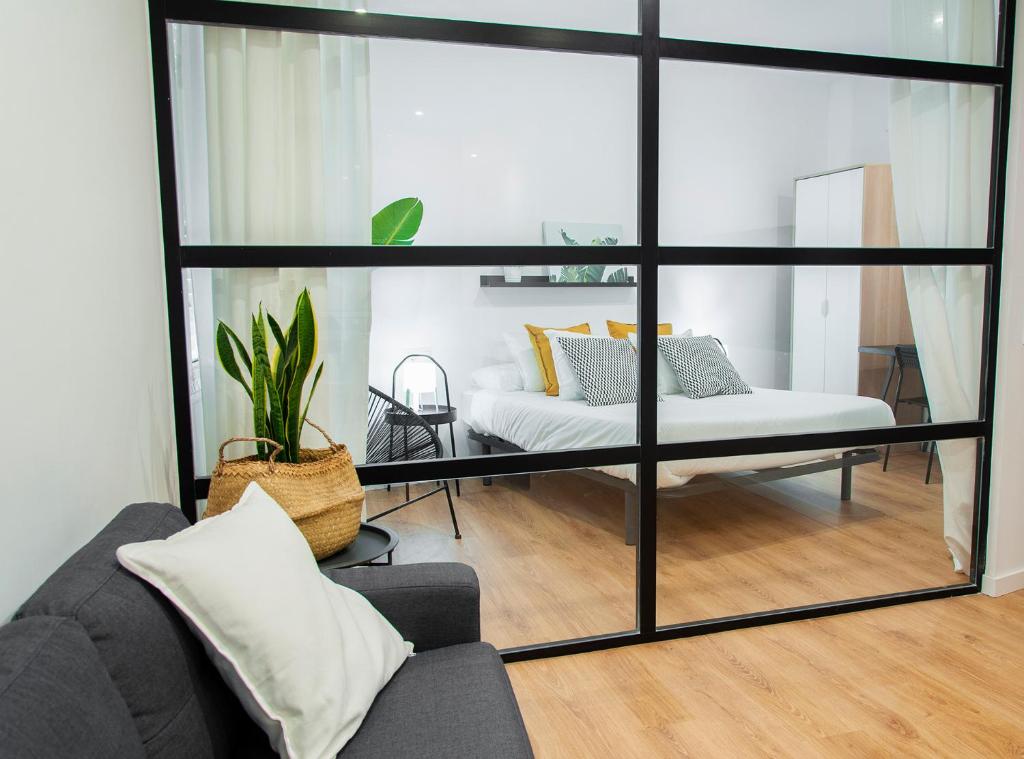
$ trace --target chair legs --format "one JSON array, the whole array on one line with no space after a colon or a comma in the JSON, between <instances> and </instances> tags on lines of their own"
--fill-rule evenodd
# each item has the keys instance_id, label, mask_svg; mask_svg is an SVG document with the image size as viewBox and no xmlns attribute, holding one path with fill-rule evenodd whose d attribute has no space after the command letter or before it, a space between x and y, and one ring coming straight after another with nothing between
<instances>
[{"instance_id":1,"label":"chair legs","mask_svg":"<svg viewBox=\"0 0 1024 759\"><path fill-rule=\"evenodd\" d=\"M453 502L449 486L447 479L443 485L446 496L454 530L455 534L455 539L461 539L461 535L457 520Z\"/></svg>"},{"instance_id":2,"label":"chair legs","mask_svg":"<svg viewBox=\"0 0 1024 759\"><path fill-rule=\"evenodd\" d=\"M925 484L930 484L930 480L936 449L936 445L935 441L932 441L929 448L929 454L926 472Z\"/></svg>"},{"instance_id":3,"label":"chair legs","mask_svg":"<svg viewBox=\"0 0 1024 759\"><path fill-rule=\"evenodd\" d=\"M904 378L902 366L900 366L898 374L893 405L893 412L894 418L897 413L901 398L902 383ZM887 445L885 452L883 464L883 472L887 471L887 467L890 455L891 445Z\"/></svg>"}]
</instances>

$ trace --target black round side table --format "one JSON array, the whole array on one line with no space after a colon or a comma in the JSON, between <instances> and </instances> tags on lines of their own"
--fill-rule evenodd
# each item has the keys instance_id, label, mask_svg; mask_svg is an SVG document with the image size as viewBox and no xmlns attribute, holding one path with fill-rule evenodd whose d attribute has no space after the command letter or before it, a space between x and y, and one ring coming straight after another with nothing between
<instances>
[{"instance_id":1,"label":"black round side table","mask_svg":"<svg viewBox=\"0 0 1024 759\"><path fill-rule=\"evenodd\" d=\"M362 523L357 537L351 544L340 551L318 562L320 570L347 568L357 566L384 566L392 564L392 555L399 541L398 535L393 531L384 527ZM383 555L387 557L385 562L374 562Z\"/></svg>"}]
</instances>

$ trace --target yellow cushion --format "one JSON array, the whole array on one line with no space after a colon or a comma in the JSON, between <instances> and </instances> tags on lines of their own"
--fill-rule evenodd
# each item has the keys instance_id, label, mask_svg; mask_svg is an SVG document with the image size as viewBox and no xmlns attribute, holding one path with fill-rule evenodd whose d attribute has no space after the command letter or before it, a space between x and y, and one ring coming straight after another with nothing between
<instances>
[{"instance_id":1,"label":"yellow cushion","mask_svg":"<svg viewBox=\"0 0 1024 759\"><path fill-rule=\"evenodd\" d=\"M634 323L622 323L610 320L606 320L608 331L610 336L617 339L628 339L628 335L637 332L637 325ZM671 323L660 323L658 326L658 335L666 336L673 334L673 327Z\"/></svg>"},{"instance_id":2,"label":"yellow cushion","mask_svg":"<svg viewBox=\"0 0 1024 759\"><path fill-rule=\"evenodd\" d=\"M553 329L591 335L591 330L588 322L574 326L561 328L557 327L542 327L528 324L524 325L529 334L539 368L544 382L546 394L550 396L558 396L559 390L549 338L544 334L545 330Z\"/></svg>"}]
</instances>

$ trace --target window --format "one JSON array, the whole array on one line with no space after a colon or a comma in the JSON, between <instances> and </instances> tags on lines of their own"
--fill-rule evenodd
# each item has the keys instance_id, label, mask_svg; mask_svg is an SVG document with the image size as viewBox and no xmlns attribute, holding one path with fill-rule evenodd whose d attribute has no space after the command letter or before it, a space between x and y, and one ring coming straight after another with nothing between
<instances>
[{"instance_id":1,"label":"window","mask_svg":"<svg viewBox=\"0 0 1024 759\"><path fill-rule=\"evenodd\" d=\"M154 73L181 486L186 514L200 514L217 448L226 437L248 431L246 400L217 367L213 337L218 321L243 326L260 306L282 315L301 288L310 288L321 325L321 357L330 363L312 410L356 453L371 515L401 531L397 560L467 560L482 575L486 596L484 628L510 660L656 640L742 625L977 591L984 559L988 480L1010 77L1002 14L990 3L835 3L646 0L593 3L408 3L255 5L238 1L197 4L152 2ZM375 439L372 400L380 395L421 412L429 457L397 455L406 442L385 415Z\"/></svg>"}]
</instances>

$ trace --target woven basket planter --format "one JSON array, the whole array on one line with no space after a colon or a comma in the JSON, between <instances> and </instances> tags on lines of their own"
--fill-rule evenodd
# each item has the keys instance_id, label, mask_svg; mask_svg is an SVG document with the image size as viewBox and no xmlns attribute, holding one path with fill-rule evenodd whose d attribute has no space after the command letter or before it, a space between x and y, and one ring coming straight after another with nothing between
<instances>
[{"instance_id":1,"label":"woven basket planter","mask_svg":"<svg viewBox=\"0 0 1024 759\"><path fill-rule=\"evenodd\" d=\"M274 441L263 438L232 438L221 445L216 466L212 474L207 507L204 518L221 514L231 509L239 500L250 482L256 482L283 508L302 532L318 560L334 554L354 541L358 534L364 496L351 456L345 445L335 443L322 428L307 420L309 424L322 433L330 445L323 449L300 449L300 463L282 463L274 460L283 447ZM234 442L263 442L275 448L268 460L264 462L254 455L232 460L224 459L224 447Z\"/></svg>"}]
</instances>

